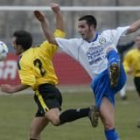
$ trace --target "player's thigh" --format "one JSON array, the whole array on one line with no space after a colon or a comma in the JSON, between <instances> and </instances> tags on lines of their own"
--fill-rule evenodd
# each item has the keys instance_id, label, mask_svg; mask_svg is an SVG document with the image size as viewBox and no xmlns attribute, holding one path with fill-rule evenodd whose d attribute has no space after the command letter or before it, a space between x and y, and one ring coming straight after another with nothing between
<instances>
[{"instance_id":1,"label":"player's thigh","mask_svg":"<svg viewBox=\"0 0 140 140\"><path fill-rule=\"evenodd\" d=\"M108 98L104 97L103 97L100 108L99 110L101 119L104 125L105 129L110 129L114 128L114 107L111 102L110 102Z\"/></svg>"},{"instance_id":2,"label":"player's thigh","mask_svg":"<svg viewBox=\"0 0 140 140\"><path fill-rule=\"evenodd\" d=\"M36 90L34 98L36 103L37 103L39 111L40 112L36 114L39 114L46 115L44 114L54 108L56 108L61 109L62 99L61 93L60 92L54 85L48 84L44 84L42 85L41 85L37 91Z\"/></svg>"},{"instance_id":3,"label":"player's thigh","mask_svg":"<svg viewBox=\"0 0 140 140\"><path fill-rule=\"evenodd\" d=\"M30 132L30 137L32 138L36 138L40 136L40 134L45 127L45 125L46 127L49 122L45 117L34 117L34 118L31 125Z\"/></svg>"}]
</instances>

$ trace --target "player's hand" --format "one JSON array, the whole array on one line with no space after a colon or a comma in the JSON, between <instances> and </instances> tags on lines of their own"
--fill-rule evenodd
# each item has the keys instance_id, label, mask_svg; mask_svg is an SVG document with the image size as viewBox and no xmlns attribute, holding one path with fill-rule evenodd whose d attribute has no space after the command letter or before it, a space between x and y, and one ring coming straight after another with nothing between
<instances>
[{"instance_id":1,"label":"player's hand","mask_svg":"<svg viewBox=\"0 0 140 140\"><path fill-rule=\"evenodd\" d=\"M55 3L51 3L51 6L50 4L52 11L53 9L53 12L57 14L58 13L60 12L60 8L59 4Z\"/></svg>"},{"instance_id":2,"label":"player's hand","mask_svg":"<svg viewBox=\"0 0 140 140\"><path fill-rule=\"evenodd\" d=\"M0 87L1 87L1 91L5 92L6 93L13 93L14 91L14 89L12 85L4 84L3 83Z\"/></svg>"},{"instance_id":3,"label":"player's hand","mask_svg":"<svg viewBox=\"0 0 140 140\"><path fill-rule=\"evenodd\" d=\"M45 19L44 14L41 12L37 10L33 12L35 13L34 14L38 21L43 22Z\"/></svg>"}]
</instances>

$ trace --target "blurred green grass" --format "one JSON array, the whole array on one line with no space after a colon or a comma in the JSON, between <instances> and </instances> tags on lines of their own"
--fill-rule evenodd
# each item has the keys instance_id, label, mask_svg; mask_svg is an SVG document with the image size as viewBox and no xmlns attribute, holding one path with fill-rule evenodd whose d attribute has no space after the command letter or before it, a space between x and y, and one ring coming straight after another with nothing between
<instances>
[{"instance_id":1,"label":"blurred green grass","mask_svg":"<svg viewBox=\"0 0 140 140\"><path fill-rule=\"evenodd\" d=\"M0 98L0 140L12 140L10 139L19 140L28 140L29 131L30 125L36 111L36 105L33 100L33 94L23 94L19 95L1 95ZM123 102L120 98L117 94L116 101L116 128L118 132L121 137L121 140L140 140L140 129L136 128L137 123L140 118L140 100L136 92L130 91L132 92L127 92L128 98L128 100L124 101ZM103 127L100 120L99 125L97 128L92 128L90 123L88 119L84 118L77 121L57 127L53 126L50 123L43 132L42 135L42 140L98 140L105 140ZM62 109L64 110L70 108L85 107L89 106L94 102L93 97L91 92L84 92L80 91L80 93L77 92L73 93L67 93L63 94L63 104Z\"/></svg>"}]
</instances>

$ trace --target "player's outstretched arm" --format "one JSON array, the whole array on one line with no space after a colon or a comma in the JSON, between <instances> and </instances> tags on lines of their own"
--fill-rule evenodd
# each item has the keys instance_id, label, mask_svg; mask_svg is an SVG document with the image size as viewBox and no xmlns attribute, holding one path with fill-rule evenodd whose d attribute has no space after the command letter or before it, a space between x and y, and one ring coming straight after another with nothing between
<instances>
[{"instance_id":1,"label":"player's outstretched arm","mask_svg":"<svg viewBox=\"0 0 140 140\"><path fill-rule=\"evenodd\" d=\"M6 84L4 84L0 86L1 87L1 91L3 91L3 92L12 94L23 90L27 89L29 86L21 84L15 86Z\"/></svg>"},{"instance_id":2,"label":"player's outstretched arm","mask_svg":"<svg viewBox=\"0 0 140 140\"><path fill-rule=\"evenodd\" d=\"M140 19L131 24L130 28L128 29L127 34L133 33L133 32L137 31L140 27Z\"/></svg>"},{"instance_id":3,"label":"player's outstretched arm","mask_svg":"<svg viewBox=\"0 0 140 140\"><path fill-rule=\"evenodd\" d=\"M64 31L64 21L61 13L60 6L56 3L51 3L51 5L50 5L52 10L55 14L56 18L56 28L62 31Z\"/></svg>"},{"instance_id":4,"label":"player's outstretched arm","mask_svg":"<svg viewBox=\"0 0 140 140\"><path fill-rule=\"evenodd\" d=\"M40 23L44 34L49 43L56 44L57 46L57 41L56 43L55 38L51 31L49 29L48 25L44 16L42 12L41 14L41 12L36 10L35 12L34 10L34 14L36 18Z\"/></svg>"}]
</instances>

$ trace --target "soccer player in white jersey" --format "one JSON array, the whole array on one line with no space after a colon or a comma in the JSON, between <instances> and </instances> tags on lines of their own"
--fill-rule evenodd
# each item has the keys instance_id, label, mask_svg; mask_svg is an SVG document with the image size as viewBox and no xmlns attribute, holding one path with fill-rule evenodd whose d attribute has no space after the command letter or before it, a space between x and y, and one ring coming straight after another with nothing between
<instances>
[{"instance_id":1,"label":"soccer player in white jersey","mask_svg":"<svg viewBox=\"0 0 140 140\"><path fill-rule=\"evenodd\" d=\"M114 116L115 116L114 112L114 107L115 101L114 97L117 92L118 91L122 88L126 81L126 76L122 65L119 58L117 51L116 46L121 36L134 32L140 28L140 20L135 22L130 26L124 27L120 27L116 29L112 30L108 30L104 31L100 34L97 33L96 30L97 23L95 18L91 15L88 15L81 17L78 22L78 30L81 36L81 38L66 39L56 38L53 35L49 30L46 22L41 22L41 25L45 35L49 42L58 45L65 52L72 57L82 65L88 73L92 79L91 83L91 87L94 93L95 101L96 101L96 105L100 115L100 117L104 126L106 140L119 140L119 137L115 129L114 120ZM94 122L94 116L91 116L92 121Z\"/></svg>"}]
</instances>

